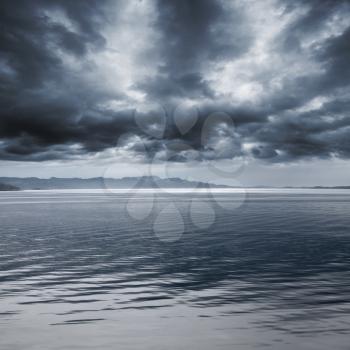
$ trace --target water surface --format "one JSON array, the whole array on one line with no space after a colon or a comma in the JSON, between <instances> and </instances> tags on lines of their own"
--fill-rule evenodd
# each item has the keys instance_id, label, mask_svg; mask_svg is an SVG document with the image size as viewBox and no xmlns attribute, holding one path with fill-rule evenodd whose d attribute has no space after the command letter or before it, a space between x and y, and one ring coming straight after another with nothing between
<instances>
[{"instance_id":1,"label":"water surface","mask_svg":"<svg viewBox=\"0 0 350 350\"><path fill-rule=\"evenodd\" d=\"M350 328L350 192L343 190L251 190L237 206L237 194L223 191L212 198L200 193L156 193L156 202L151 192L132 194L123 192L107 193L96 191L33 191L0 192L0 348L5 350L40 349L160 349L326 349L348 349ZM184 233L173 242L162 241L152 230L156 219L171 227L177 225L179 217L158 215L169 202L173 204L184 223ZM134 204L141 208L151 203L155 206L146 219L135 221L126 208L131 196ZM209 220L202 212L206 212L209 205L215 211L214 225L200 229L191 222L191 208L197 210L197 220Z\"/></svg>"}]
</instances>

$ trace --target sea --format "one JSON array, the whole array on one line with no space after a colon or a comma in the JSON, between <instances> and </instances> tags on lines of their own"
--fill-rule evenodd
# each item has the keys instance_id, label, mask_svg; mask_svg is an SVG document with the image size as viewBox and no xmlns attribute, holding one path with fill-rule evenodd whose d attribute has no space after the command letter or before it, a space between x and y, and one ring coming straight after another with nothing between
<instances>
[{"instance_id":1,"label":"sea","mask_svg":"<svg viewBox=\"0 0 350 350\"><path fill-rule=\"evenodd\" d=\"M243 349L309 350L349 349L350 329L350 191L338 189L264 189L208 190L194 191L178 190L69 190L0 192L0 350L80 350L95 349L190 350Z\"/></svg>"}]
</instances>

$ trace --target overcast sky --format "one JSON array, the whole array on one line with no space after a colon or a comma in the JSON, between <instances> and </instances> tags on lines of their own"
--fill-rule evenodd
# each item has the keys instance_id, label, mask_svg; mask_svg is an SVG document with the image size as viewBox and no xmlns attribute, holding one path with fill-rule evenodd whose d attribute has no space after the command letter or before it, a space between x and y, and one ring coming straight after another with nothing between
<instances>
[{"instance_id":1,"label":"overcast sky","mask_svg":"<svg viewBox=\"0 0 350 350\"><path fill-rule=\"evenodd\" d=\"M350 128L350 0L321 0L226 0L134 0L73 0L1 0L0 9L0 176L123 176L141 173L164 176L177 176L228 183L238 180L244 185L275 185L349 184Z\"/></svg>"}]
</instances>

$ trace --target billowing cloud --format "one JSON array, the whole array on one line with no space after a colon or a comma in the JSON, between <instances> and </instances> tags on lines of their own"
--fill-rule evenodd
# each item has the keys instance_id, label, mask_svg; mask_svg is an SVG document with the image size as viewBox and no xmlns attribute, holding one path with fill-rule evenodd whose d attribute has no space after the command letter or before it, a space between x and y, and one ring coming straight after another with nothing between
<instances>
[{"instance_id":1,"label":"billowing cloud","mask_svg":"<svg viewBox=\"0 0 350 350\"><path fill-rule=\"evenodd\" d=\"M346 1L300 1L278 0L259 1L189 0L170 1L166 0L120 1L107 0L91 1L52 0L15 1L3 0L0 5L0 156L1 160L40 161L54 159L83 159L92 155L111 156L118 154L144 160L150 157L161 161L168 160L185 162L194 160L233 159L239 157L257 158L269 162L288 162L306 158L350 158L350 24L350 3ZM181 119L176 119L181 109Z\"/></svg>"}]
</instances>

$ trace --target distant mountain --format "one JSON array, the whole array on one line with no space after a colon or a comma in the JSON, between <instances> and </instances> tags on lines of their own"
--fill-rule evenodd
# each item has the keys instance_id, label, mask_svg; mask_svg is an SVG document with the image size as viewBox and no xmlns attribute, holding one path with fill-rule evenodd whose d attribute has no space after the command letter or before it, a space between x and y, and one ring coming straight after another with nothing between
<instances>
[{"instance_id":1,"label":"distant mountain","mask_svg":"<svg viewBox=\"0 0 350 350\"><path fill-rule=\"evenodd\" d=\"M315 186L311 188L318 189L350 189L350 186L329 186L331 187L323 186Z\"/></svg>"},{"instance_id":2,"label":"distant mountain","mask_svg":"<svg viewBox=\"0 0 350 350\"><path fill-rule=\"evenodd\" d=\"M8 185L25 190L46 189L105 189L103 188L112 189L145 188L205 188L209 187L220 188L230 188L229 186L212 184L202 182L190 181L179 178L170 178L164 179L154 176L146 176L144 177L126 177L118 179L98 177L85 179L79 178L59 178L53 177L48 179L44 179L33 177L28 178L10 177L0 177L0 183L6 183Z\"/></svg>"},{"instance_id":3,"label":"distant mountain","mask_svg":"<svg viewBox=\"0 0 350 350\"><path fill-rule=\"evenodd\" d=\"M0 191L27 190L41 190L54 189L122 189L141 188L145 189L152 188L204 188L234 188L230 186L214 184L202 182L191 181L179 178L166 178L166 179L155 176L146 176L142 177L126 177L117 179L113 178L107 178L99 177L83 179L84 178L59 178L53 177L48 179L44 179L33 177L26 178L14 177L0 177ZM312 187L281 187L279 188L292 189L350 189L350 186L316 186ZM251 188L270 189L277 188L279 187L261 186L255 186Z\"/></svg>"},{"instance_id":4,"label":"distant mountain","mask_svg":"<svg viewBox=\"0 0 350 350\"><path fill-rule=\"evenodd\" d=\"M4 183L0 183L0 191L15 191L19 190L19 188L15 186L8 184Z\"/></svg>"}]
</instances>

